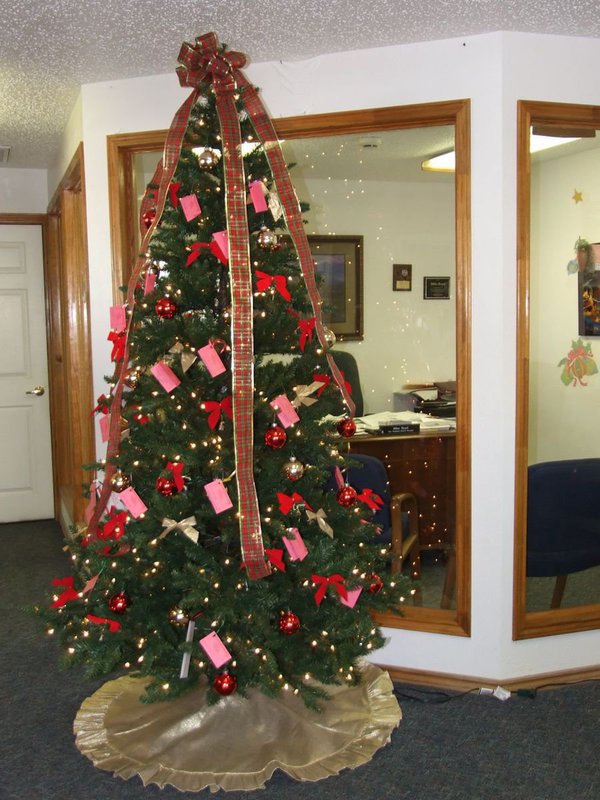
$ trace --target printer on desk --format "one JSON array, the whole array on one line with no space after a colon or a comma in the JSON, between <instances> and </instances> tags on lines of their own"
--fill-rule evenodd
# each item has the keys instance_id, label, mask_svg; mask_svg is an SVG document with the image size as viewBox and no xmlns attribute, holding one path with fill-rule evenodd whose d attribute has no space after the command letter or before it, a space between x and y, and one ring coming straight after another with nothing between
<instances>
[{"instance_id":1,"label":"printer on desk","mask_svg":"<svg viewBox=\"0 0 600 800\"><path fill-rule=\"evenodd\" d=\"M407 410L442 418L456 418L456 381L447 381L432 384L410 385L402 392L395 392L393 398L393 405L394 411L400 411Z\"/></svg>"}]
</instances>

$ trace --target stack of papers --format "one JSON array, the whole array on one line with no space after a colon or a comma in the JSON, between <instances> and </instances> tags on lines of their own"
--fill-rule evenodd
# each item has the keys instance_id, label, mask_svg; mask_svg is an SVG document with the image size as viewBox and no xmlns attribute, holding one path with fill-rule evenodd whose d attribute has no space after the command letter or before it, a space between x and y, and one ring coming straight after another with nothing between
<instances>
[{"instance_id":1,"label":"stack of papers","mask_svg":"<svg viewBox=\"0 0 600 800\"><path fill-rule=\"evenodd\" d=\"M428 432L456 430L456 423L455 419L442 418L436 418L425 414L408 411L402 411L400 412L382 412L355 418L357 429L356 433L371 434L378 432L381 425L391 425L404 422L413 423L419 423L421 431Z\"/></svg>"}]
</instances>

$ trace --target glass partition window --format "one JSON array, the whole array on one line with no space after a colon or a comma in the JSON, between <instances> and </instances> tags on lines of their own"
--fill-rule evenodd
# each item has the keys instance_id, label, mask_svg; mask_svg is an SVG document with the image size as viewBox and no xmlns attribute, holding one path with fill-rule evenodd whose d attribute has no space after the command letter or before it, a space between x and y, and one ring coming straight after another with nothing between
<instances>
[{"instance_id":1,"label":"glass partition window","mask_svg":"<svg viewBox=\"0 0 600 800\"><path fill-rule=\"evenodd\" d=\"M543 103L520 103L519 113L519 245L519 349L516 510L515 637L536 635L593 627L600 623L600 519L595 500L600 490L600 429L597 423L600 406L600 253L600 220L596 195L600 177L600 137L596 137L597 108ZM540 140L546 148L537 151Z\"/></svg>"}]
</instances>

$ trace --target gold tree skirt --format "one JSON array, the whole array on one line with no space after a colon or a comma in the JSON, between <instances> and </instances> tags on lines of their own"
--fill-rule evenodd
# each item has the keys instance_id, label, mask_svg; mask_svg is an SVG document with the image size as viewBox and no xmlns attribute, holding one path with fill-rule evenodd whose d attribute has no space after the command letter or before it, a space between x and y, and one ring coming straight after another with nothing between
<instances>
[{"instance_id":1,"label":"gold tree skirt","mask_svg":"<svg viewBox=\"0 0 600 800\"><path fill-rule=\"evenodd\" d=\"M298 780L316 781L368 762L376 751L387 743L402 717L389 675L371 664L364 666L362 683L354 687L326 687L331 699L325 702L321 713L309 711L300 699L291 692L273 700L253 689L246 700L233 694L212 706L205 705L205 689L200 688L171 701L149 705L138 702L145 679L127 676L108 682L82 703L74 722L77 746L95 765L125 779L139 775L143 783L170 784L183 791L218 790L253 790L262 787L277 768Z\"/></svg>"}]
</instances>

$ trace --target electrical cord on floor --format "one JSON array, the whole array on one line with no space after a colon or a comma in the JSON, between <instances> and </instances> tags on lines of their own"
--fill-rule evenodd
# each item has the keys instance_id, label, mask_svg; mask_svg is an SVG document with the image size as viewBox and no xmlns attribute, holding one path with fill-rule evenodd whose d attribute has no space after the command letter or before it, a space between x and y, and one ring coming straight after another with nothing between
<instances>
[{"instance_id":1,"label":"electrical cord on floor","mask_svg":"<svg viewBox=\"0 0 600 800\"><path fill-rule=\"evenodd\" d=\"M512 694L518 697L529 699L535 699L539 690L575 686L581 684L599 682L600 678L591 678L575 681L571 681L541 684L535 687L517 689L512 691L506 690L499 686L495 689L475 688L462 692L456 693L418 687L409 688L394 686L394 695L399 699L424 703L437 704L444 703L461 698L469 694L492 695L501 700L507 700Z\"/></svg>"}]
</instances>

